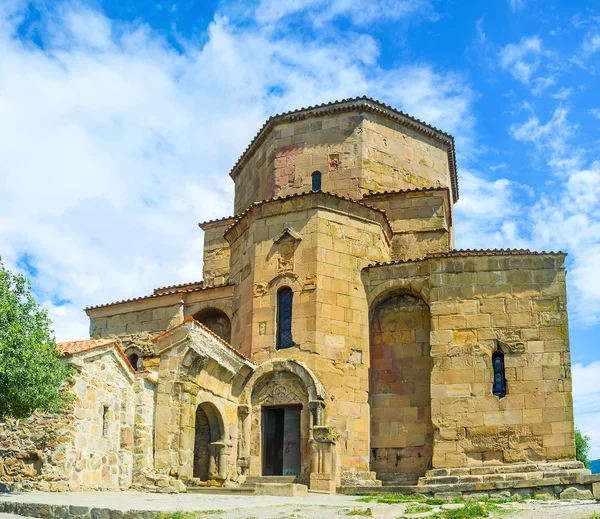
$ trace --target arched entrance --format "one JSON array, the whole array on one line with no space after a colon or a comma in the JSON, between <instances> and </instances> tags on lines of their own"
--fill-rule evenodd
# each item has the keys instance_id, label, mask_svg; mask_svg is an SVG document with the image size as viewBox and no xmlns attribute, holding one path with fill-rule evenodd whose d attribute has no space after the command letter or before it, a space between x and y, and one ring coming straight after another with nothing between
<instances>
[{"instance_id":1,"label":"arched entrance","mask_svg":"<svg viewBox=\"0 0 600 519\"><path fill-rule=\"evenodd\" d=\"M231 341L231 322L228 316L220 310L212 308L203 310L194 315L194 319L208 328L221 338L228 343Z\"/></svg>"},{"instance_id":2,"label":"arched entrance","mask_svg":"<svg viewBox=\"0 0 600 519\"><path fill-rule=\"evenodd\" d=\"M254 444L257 459L261 460L260 470L262 476L290 476L301 477L303 472L303 463L307 449L309 433L309 425L308 394L301 380L295 374L284 372L267 375L257 383L252 393L252 406L255 418L260 420L254 427L253 433L256 438ZM304 466L304 471L306 474L308 467Z\"/></svg>"},{"instance_id":3,"label":"arched entrance","mask_svg":"<svg viewBox=\"0 0 600 519\"><path fill-rule=\"evenodd\" d=\"M371 312L370 334L371 348L371 362L369 375L371 420L371 470L377 471L378 479L413 482L430 467L433 447L433 429L431 419L430 383L432 366L430 354L430 313L427 304L421 299L407 293L395 293L378 302Z\"/></svg>"},{"instance_id":4,"label":"arched entrance","mask_svg":"<svg viewBox=\"0 0 600 519\"><path fill-rule=\"evenodd\" d=\"M207 402L199 404L196 410L194 444L193 477L205 481L215 478L219 471L219 457L221 453L220 447L223 434L223 430L218 411L213 404Z\"/></svg>"}]
</instances>

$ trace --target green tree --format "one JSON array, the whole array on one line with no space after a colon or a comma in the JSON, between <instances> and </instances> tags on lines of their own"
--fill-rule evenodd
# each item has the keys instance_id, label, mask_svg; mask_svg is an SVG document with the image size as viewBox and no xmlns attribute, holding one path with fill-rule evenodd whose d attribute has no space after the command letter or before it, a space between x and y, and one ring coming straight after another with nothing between
<instances>
[{"instance_id":1,"label":"green tree","mask_svg":"<svg viewBox=\"0 0 600 519\"><path fill-rule=\"evenodd\" d=\"M583 462L586 468L590 468L589 465L588 453L590 449L590 437L582 434L580 430L576 427L575 432L576 460Z\"/></svg>"},{"instance_id":2,"label":"green tree","mask_svg":"<svg viewBox=\"0 0 600 519\"><path fill-rule=\"evenodd\" d=\"M66 390L64 382L71 376L71 368L60 360L61 354L58 350L50 328L51 322L45 310L39 307L31 292L30 282L22 275L13 274L5 268L0 257L0 420L7 418L23 418L29 416L36 410L57 412L64 408L72 398Z\"/></svg>"}]
</instances>

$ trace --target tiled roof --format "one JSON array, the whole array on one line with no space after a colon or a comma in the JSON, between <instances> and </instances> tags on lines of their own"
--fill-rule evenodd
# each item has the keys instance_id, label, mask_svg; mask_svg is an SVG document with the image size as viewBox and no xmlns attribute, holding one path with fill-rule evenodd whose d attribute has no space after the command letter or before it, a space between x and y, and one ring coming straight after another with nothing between
<instances>
[{"instance_id":1,"label":"tiled roof","mask_svg":"<svg viewBox=\"0 0 600 519\"><path fill-rule=\"evenodd\" d=\"M423 192L427 192L448 191L448 188L444 187L425 187L423 188L412 188L392 190L376 192L365 194L362 196L365 198L384 196L396 194L406 194Z\"/></svg>"},{"instance_id":2,"label":"tiled roof","mask_svg":"<svg viewBox=\"0 0 600 519\"><path fill-rule=\"evenodd\" d=\"M532 251L528 249L460 249L456 250L452 250L446 253L429 253L426 258L460 257L479 256L519 255L539 255L554 254L565 255L567 254L561 251L556 252L550 251Z\"/></svg>"},{"instance_id":3,"label":"tiled roof","mask_svg":"<svg viewBox=\"0 0 600 519\"><path fill-rule=\"evenodd\" d=\"M197 326L201 328L220 342L229 349L242 358L249 361L250 359L236 349L214 332L191 316L186 318L183 322L167 330L152 338L152 341L156 342L162 337L167 334L176 329L188 323L192 322Z\"/></svg>"},{"instance_id":4,"label":"tiled roof","mask_svg":"<svg viewBox=\"0 0 600 519\"><path fill-rule=\"evenodd\" d=\"M203 226L220 222L235 218L235 216L227 216L225 217L219 218L206 221L198 223L199 227L203 227Z\"/></svg>"},{"instance_id":5,"label":"tiled roof","mask_svg":"<svg viewBox=\"0 0 600 519\"><path fill-rule=\"evenodd\" d=\"M262 143L273 128L281 122L290 122L337 113L360 110L384 116L396 122L421 133L440 140L448 145L449 167L451 176L453 197L456 202L459 196L456 168L456 159L453 136L441 130L390 106L366 96L361 96L322 104L299 109L272 116L266 121L233 167L230 172L232 179L236 176L238 171L250 157L252 151Z\"/></svg>"},{"instance_id":6,"label":"tiled roof","mask_svg":"<svg viewBox=\"0 0 600 519\"><path fill-rule=\"evenodd\" d=\"M380 213L382 214L389 225L390 225L385 212L377 207L371 206L360 201L352 199L339 195L323 191L305 191L307 192L295 193L288 195L275 197L270 199L263 200L252 204L235 218L234 222L225 230L224 235L228 233L248 214L257 207L261 206L261 205L275 201L283 201L315 194L318 194L337 199L353 203Z\"/></svg>"},{"instance_id":7,"label":"tiled roof","mask_svg":"<svg viewBox=\"0 0 600 519\"><path fill-rule=\"evenodd\" d=\"M126 303L146 300L179 293L190 293L197 292L219 288L229 285L227 284L220 284L222 285L204 286L200 286L196 288L175 288L167 290L170 287L165 287L165 289L156 289L153 294L150 295L127 299L104 304L97 305L85 308L85 311L97 309L116 305ZM159 292L155 291L159 290Z\"/></svg>"},{"instance_id":8,"label":"tiled roof","mask_svg":"<svg viewBox=\"0 0 600 519\"><path fill-rule=\"evenodd\" d=\"M202 288L204 284L203 281L197 281L195 282L185 283L168 286L156 288L153 290L153 294L157 295L158 294L179 292L187 289Z\"/></svg>"},{"instance_id":9,"label":"tiled roof","mask_svg":"<svg viewBox=\"0 0 600 519\"><path fill-rule=\"evenodd\" d=\"M70 355L77 353L81 353L92 349L104 346L115 343L115 339L91 339L89 340L71 341L58 343L57 346L58 350L65 354Z\"/></svg>"},{"instance_id":10,"label":"tiled roof","mask_svg":"<svg viewBox=\"0 0 600 519\"><path fill-rule=\"evenodd\" d=\"M134 372L136 372L121 348L115 339L91 339L87 340L63 342L57 344L57 349L66 355L73 355L86 352L98 348L113 345L129 368Z\"/></svg>"},{"instance_id":11,"label":"tiled roof","mask_svg":"<svg viewBox=\"0 0 600 519\"><path fill-rule=\"evenodd\" d=\"M532 251L528 249L460 249L442 253L429 253L425 257L405 260L398 260L386 262L377 262L368 266L373 267L419 262L431 259L458 257L497 256L509 256L532 255L546 255L550 254L557 255L567 255L561 251L556 252L550 251Z\"/></svg>"}]
</instances>

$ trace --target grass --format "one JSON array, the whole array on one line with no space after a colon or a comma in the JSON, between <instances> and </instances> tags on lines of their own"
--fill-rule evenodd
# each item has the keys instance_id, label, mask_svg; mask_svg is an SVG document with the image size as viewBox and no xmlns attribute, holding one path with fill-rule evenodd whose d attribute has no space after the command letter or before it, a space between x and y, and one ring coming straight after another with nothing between
<instances>
[{"instance_id":1,"label":"grass","mask_svg":"<svg viewBox=\"0 0 600 519\"><path fill-rule=\"evenodd\" d=\"M357 516L372 517L372 512L370 508L356 508L356 507L346 513L347 516Z\"/></svg>"},{"instance_id":2,"label":"grass","mask_svg":"<svg viewBox=\"0 0 600 519\"><path fill-rule=\"evenodd\" d=\"M506 510L493 503L487 502L481 502L469 500L465 500L463 509L461 508L450 510L445 510L430 517L438 519L474 519L490 517L490 513L493 512L495 516L507 511Z\"/></svg>"},{"instance_id":3,"label":"grass","mask_svg":"<svg viewBox=\"0 0 600 519\"><path fill-rule=\"evenodd\" d=\"M384 494L374 494L361 497L356 500L359 502L372 502L374 501L378 503L389 504L398 504L414 502L423 503L429 505L438 505L446 503L446 500L440 499L426 498L425 496L418 494L407 495L403 494L386 493Z\"/></svg>"},{"instance_id":4,"label":"grass","mask_svg":"<svg viewBox=\"0 0 600 519\"><path fill-rule=\"evenodd\" d=\"M429 512L432 508L430 505L424 504L408 504L405 510L406 515L407 514L416 514L425 512Z\"/></svg>"}]
</instances>

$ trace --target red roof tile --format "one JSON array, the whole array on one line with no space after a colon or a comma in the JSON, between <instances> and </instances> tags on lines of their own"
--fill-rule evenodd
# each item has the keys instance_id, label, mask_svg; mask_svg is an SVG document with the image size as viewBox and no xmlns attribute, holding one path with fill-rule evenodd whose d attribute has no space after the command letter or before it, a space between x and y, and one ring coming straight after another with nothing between
<instances>
[{"instance_id":1,"label":"red roof tile","mask_svg":"<svg viewBox=\"0 0 600 519\"><path fill-rule=\"evenodd\" d=\"M197 326L201 328L209 334L211 335L233 352L244 359L249 361L250 359L243 354L232 346L226 341L219 336L214 332L191 316L186 318L183 322L163 332L152 338L152 341L156 342L163 336L180 327L187 323L192 322Z\"/></svg>"},{"instance_id":2,"label":"red roof tile","mask_svg":"<svg viewBox=\"0 0 600 519\"><path fill-rule=\"evenodd\" d=\"M138 373L133 367L120 346L114 339L90 339L88 340L72 341L57 343L57 349L66 355L73 355L86 352L98 348L112 345L117 351L127 365L134 373Z\"/></svg>"}]
</instances>

